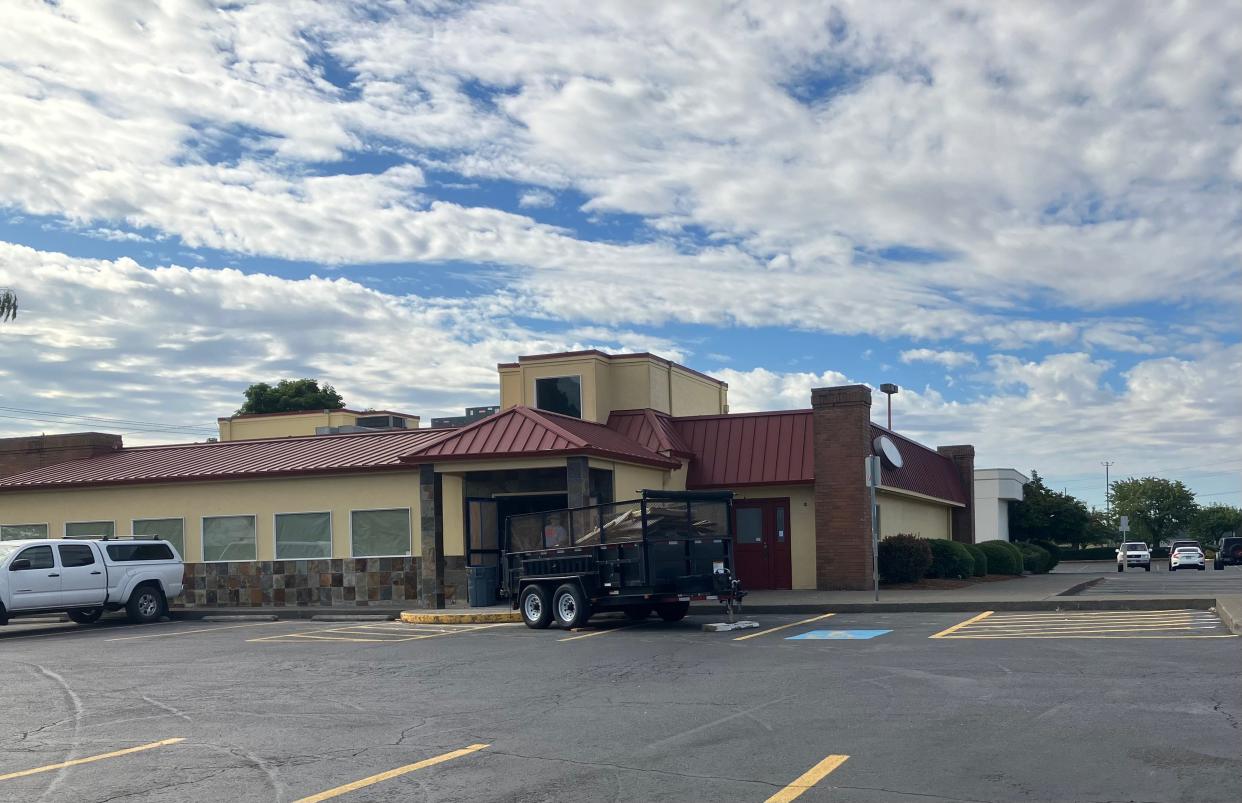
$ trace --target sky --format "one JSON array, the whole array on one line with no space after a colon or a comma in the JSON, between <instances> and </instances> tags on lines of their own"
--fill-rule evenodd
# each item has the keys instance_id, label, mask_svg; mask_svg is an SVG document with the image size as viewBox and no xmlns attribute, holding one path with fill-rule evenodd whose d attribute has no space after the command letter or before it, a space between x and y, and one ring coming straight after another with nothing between
<instances>
[{"instance_id":1,"label":"sky","mask_svg":"<svg viewBox=\"0 0 1242 803\"><path fill-rule=\"evenodd\" d=\"M977 466L1030 468L1094 506L1104 505L1104 460L1115 478L1151 474L1184 480L1207 502L1242 504L1242 5L1216 2L727 2L254 2L9 0L0 46L0 283L20 296L18 320L0 324L0 436L91 429L124 433L127 444L200 440L238 406L249 383L307 376L333 384L351 405L442 415L497 401L496 363L535 353L583 348L654 352L727 381L733 411L807 407L812 386L897 382L893 427L928 444L975 444Z\"/></svg>"}]
</instances>

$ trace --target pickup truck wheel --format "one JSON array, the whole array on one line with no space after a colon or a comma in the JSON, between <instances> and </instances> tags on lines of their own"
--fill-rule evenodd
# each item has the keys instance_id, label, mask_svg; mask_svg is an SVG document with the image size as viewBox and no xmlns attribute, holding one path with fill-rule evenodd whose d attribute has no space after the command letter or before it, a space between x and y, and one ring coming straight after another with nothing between
<instances>
[{"instance_id":1,"label":"pickup truck wheel","mask_svg":"<svg viewBox=\"0 0 1242 803\"><path fill-rule=\"evenodd\" d=\"M678 602L676 603L663 603L656 606L656 611L660 618L666 622L674 622L681 621L688 614L689 606L689 602Z\"/></svg>"},{"instance_id":2,"label":"pickup truck wheel","mask_svg":"<svg viewBox=\"0 0 1242 803\"><path fill-rule=\"evenodd\" d=\"M644 621L649 618L654 609L651 605L634 605L624 608L624 614L628 620L636 622Z\"/></svg>"},{"instance_id":3,"label":"pickup truck wheel","mask_svg":"<svg viewBox=\"0 0 1242 803\"><path fill-rule=\"evenodd\" d=\"M101 618L104 611L102 607L71 610L67 612L68 618L75 623L85 625L95 623Z\"/></svg>"},{"instance_id":4,"label":"pickup truck wheel","mask_svg":"<svg viewBox=\"0 0 1242 803\"><path fill-rule=\"evenodd\" d=\"M1149 563L1144 566L1145 571L1149 572L1151 571L1151 567L1150 563Z\"/></svg>"},{"instance_id":5,"label":"pickup truck wheel","mask_svg":"<svg viewBox=\"0 0 1242 803\"><path fill-rule=\"evenodd\" d=\"M147 585L138 588L133 591L126 605L126 610L130 621L136 624L152 623L158 620L163 613L164 605L163 597L159 589L153 586Z\"/></svg>"},{"instance_id":6,"label":"pickup truck wheel","mask_svg":"<svg viewBox=\"0 0 1242 803\"><path fill-rule=\"evenodd\" d=\"M553 598L553 606L556 619L563 628L570 629L585 625L590 617L590 605L578 585L571 583L567 583L557 588Z\"/></svg>"},{"instance_id":7,"label":"pickup truck wheel","mask_svg":"<svg viewBox=\"0 0 1242 803\"><path fill-rule=\"evenodd\" d=\"M547 628L552 621L552 612L547 593L540 585L530 585L523 590L520 600L519 606L524 623L530 628L539 629Z\"/></svg>"},{"instance_id":8,"label":"pickup truck wheel","mask_svg":"<svg viewBox=\"0 0 1242 803\"><path fill-rule=\"evenodd\" d=\"M8 616L7 611L1 603L0 606L0 626L4 626L8 624Z\"/></svg>"},{"instance_id":9,"label":"pickup truck wheel","mask_svg":"<svg viewBox=\"0 0 1242 803\"><path fill-rule=\"evenodd\" d=\"M1124 569L1123 565L1119 563L1117 566L1117 570L1118 572L1122 572L1125 570Z\"/></svg>"}]
</instances>

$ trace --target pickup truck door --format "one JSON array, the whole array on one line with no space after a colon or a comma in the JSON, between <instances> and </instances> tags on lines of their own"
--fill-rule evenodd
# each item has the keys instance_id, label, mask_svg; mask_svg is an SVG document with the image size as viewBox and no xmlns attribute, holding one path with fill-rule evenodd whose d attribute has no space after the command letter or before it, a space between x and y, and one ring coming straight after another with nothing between
<instances>
[{"instance_id":1,"label":"pickup truck door","mask_svg":"<svg viewBox=\"0 0 1242 803\"><path fill-rule=\"evenodd\" d=\"M106 596L106 574L101 558L95 545L83 543L57 544L61 567L61 594L64 605L102 605Z\"/></svg>"},{"instance_id":2,"label":"pickup truck door","mask_svg":"<svg viewBox=\"0 0 1242 803\"><path fill-rule=\"evenodd\" d=\"M60 606L61 577L50 545L29 546L17 554L9 564L8 575L13 610L29 610L43 608L54 608ZM18 561L29 561L29 568L14 568Z\"/></svg>"}]
</instances>

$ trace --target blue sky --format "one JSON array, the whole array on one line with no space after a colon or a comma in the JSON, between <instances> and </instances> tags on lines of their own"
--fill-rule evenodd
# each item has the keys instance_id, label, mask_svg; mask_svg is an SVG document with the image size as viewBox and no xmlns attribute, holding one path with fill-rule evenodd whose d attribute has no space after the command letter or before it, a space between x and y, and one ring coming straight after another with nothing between
<instances>
[{"instance_id":1,"label":"blue sky","mask_svg":"<svg viewBox=\"0 0 1242 803\"><path fill-rule=\"evenodd\" d=\"M0 283L20 292L23 315L0 332L7 381L1 406L46 411L42 421L0 417L0 430L64 429L111 410L181 431L130 434L132 442L196 436L236 405L247 383L308 374L336 384L350 402L438 415L495 398L494 363L525 353L583 347L655 351L729 380L735 410L806 406L812 385L898 382L895 424L928 443L975 443L981 464L1035 469L1094 504L1102 503L1102 460L1116 460L1120 476L1162 473L1188 480L1209 501L1242 502L1240 336L1236 309L1242 301L1242 57L1220 34L1242 21L1222 3L1144 17L1122 2L1012 9L971 2L965 13L918 4L817 3L707 6L477 3L439 8L311 1L294 11L264 3L111 5L19 3L0 39L0 99L12 124L0 127Z\"/></svg>"}]
</instances>

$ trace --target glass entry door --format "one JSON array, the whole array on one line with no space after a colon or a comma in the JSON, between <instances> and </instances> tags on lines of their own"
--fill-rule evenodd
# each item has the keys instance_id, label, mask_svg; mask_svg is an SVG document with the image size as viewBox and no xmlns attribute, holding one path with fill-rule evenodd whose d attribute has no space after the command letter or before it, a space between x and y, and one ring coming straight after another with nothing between
<instances>
[{"instance_id":1,"label":"glass entry door","mask_svg":"<svg viewBox=\"0 0 1242 803\"><path fill-rule=\"evenodd\" d=\"M497 500L485 498L468 498L466 502L467 508L466 566L499 566L501 553L500 544L500 529Z\"/></svg>"}]
</instances>

